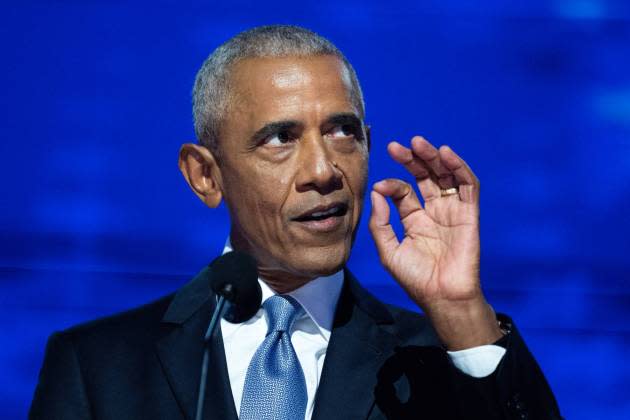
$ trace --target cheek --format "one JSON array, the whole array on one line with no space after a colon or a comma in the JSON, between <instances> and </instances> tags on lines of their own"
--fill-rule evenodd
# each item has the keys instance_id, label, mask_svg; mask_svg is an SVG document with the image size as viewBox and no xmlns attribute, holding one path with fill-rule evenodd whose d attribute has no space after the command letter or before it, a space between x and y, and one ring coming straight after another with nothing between
<instances>
[{"instance_id":1,"label":"cheek","mask_svg":"<svg viewBox=\"0 0 630 420\"><path fill-rule=\"evenodd\" d=\"M281 211L285 200L288 182L280 176L274 176L280 173L261 166L249 165L243 162L242 167L254 169L241 172L233 171L226 185L229 197L228 203L230 207L230 213L237 216L236 222L252 234L268 236L275 236L274 232L278 230L276 226L282 222Z\"/></svg>"},{"instance_id":2,"label":"cheek","mask_svg":"<svg viewBox=\"0 0 630 420\"><path fill-rule=\"evenodd\" d=\"M368 162L367 153L357 153L347 159L345 167L348 169L345 172L349 188L350 188L356 200L362 201L363 194L364 195L368 177Z\"/></svg>"},{"instance_id":3,"label":"cheek","mask_svg":"<svg viewBox=\"0 0 630 420\"><path fill-rule=\"evenodd\" d=\"M358 151L351 155L339 156L340 161L343 162L342 166L347 186L351 193L353 201L353 229L355 229L361 214L363 204L363 200L367 184L368 176L368 156L366 152L362 151Z\"/></svg>"}]
</instances>

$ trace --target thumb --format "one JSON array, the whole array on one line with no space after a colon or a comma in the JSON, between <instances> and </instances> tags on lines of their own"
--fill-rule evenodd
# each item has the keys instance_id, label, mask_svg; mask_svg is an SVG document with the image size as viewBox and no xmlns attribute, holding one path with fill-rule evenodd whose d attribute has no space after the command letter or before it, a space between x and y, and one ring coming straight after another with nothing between
<instances>
[{"instance_id":1,"label":"thumb","mask_svg":"<svg viewBox=\"0 0 630 420\"><path fill-rule=\"evenodd\" d=\"M382 263L386 265L392 255L399 246L399 242L393 229L389 222L390 212L390 208L384 196L375 191L371 191L372 210L369 222L369 228L375 242L378 253Z\"/></svg>"}]
</instances>

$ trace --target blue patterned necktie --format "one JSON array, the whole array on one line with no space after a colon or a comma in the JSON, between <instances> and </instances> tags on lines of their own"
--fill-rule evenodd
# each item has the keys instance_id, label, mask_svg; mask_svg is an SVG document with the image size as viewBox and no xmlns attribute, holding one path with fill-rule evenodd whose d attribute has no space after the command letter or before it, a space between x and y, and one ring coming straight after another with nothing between
<instances>
[{"instance_id":1,"label":"blue patterned necktie","mask_svg":"<svg viewBox=\"0 0 630 420\"><path fill-rule=\"evenodd\" d=\"M243 420L304 420L307 401L306 385L304 375L290 338L291 327L302 311L300 304L292 297L283 295L274 295L266 300L263 305L267 315L268 325L267 336L258 348L251 361L246 374L239 419Z\"/></svg>"}]
</instances>

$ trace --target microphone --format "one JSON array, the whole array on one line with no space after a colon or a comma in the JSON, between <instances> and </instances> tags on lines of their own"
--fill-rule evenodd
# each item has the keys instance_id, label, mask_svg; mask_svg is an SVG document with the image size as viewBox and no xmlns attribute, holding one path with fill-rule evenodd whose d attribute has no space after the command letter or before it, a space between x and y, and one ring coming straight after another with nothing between
<instances>
[{"instance_id":1,"label":"microphone","mask_svg":"<svg viewBox=\"0 0 630 420\"><path fill-rule=\"evenodd\" d=\"M261 305L262 293L258 280L256 261L248 254L236 251L232 251L217 258L209 265L211 272L210 286L212 290L218 297L217 304L213 312L210 324L204 338L204 352L202 364L197 406L195 420L203 419L203 409L206 387L210 345L218 324L218 320L222 317L232 323L241 323L247 321L256 314Z\"/></svg>"},{"instance_id":2,"label":"microphone","mask_svg":"<svg viewBox=\"0 0 630 420\"><path fill-rule=\"evenodd\" d=\"M212 271L211 288L218 296L224 297L229 303L223 318L232 323L241 323L247 321L256 314L261 304L262 294L258 279L256 261L248 254L236 251L232 251L223 255L215 260L211 265Z\"/></svg>"}]
</instances>

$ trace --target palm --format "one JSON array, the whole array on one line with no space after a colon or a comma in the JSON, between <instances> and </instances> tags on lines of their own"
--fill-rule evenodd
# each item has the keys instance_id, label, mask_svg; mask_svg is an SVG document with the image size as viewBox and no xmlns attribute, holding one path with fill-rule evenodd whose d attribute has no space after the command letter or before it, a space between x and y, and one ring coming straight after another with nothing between
<instances>
[{"instance_id":1,"label":"palm","mask_svg":"<svg viewBox=\"0 0 630 420\"><path fill-rule=\"evenodd\" d=\"M465 298L474 286L469 279L474 279L477 274L475 268L478 257L478 248L473 245L478 236L476 223L464 209L460 209L450 201L447 203L428 203L425 212L418 212L410 215L402 221L405 228L405 235L399 247L394 251L390 263L396 276L411 286L409 292L415 296L449 299Z\"/></svg>"},{"instance_id":2,"label":"palm","mask_svg":"<svg viewBox=\"0 0 630 420\"><path fill-rule=\"evenodd\" d=\"M389 150L394 159L404 165L414 176L426 204L422 207L412 187L400 180L392 179L382 181L374 186L373 198L373 212L370 224L383 264L417 303L424 307L428 302L443 301L454 301L472 298L479 290L478 270L479 262L478 197L478 182L468 167L449 149L438 151L424 139L414 138L411 150L397 144L390 145ZM389 224L389 207L385 200L385 196L391 197L399 212L404 231L404 238L399 242ZM459 187L459 194L441 197L442 188Z\"/></svg>"}]
</instances>

